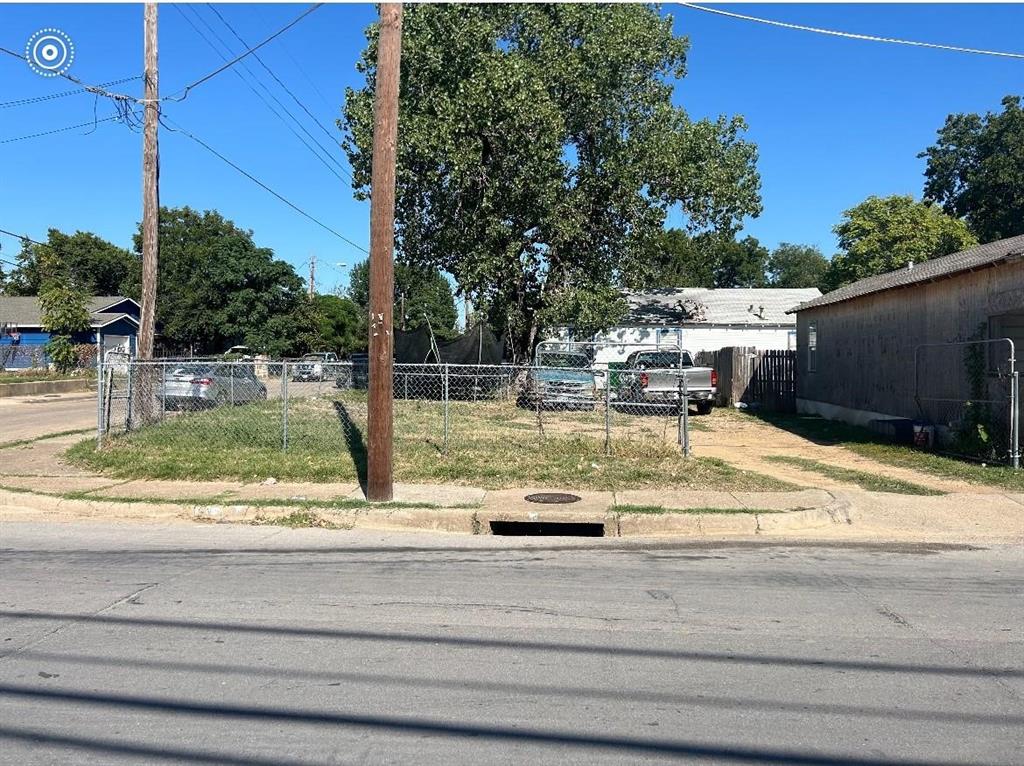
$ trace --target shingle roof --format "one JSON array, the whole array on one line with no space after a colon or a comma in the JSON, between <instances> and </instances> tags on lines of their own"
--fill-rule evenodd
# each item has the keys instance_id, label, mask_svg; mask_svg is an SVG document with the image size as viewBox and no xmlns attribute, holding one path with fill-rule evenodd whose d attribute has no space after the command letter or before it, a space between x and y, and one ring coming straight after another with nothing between
<instances>
[{"instance_id":1,"label":"shingle roof","mask_svg":"<svg viewBox=\"0 0 1024 766\"><path fill-rule=\"evenodd\" d=\"M626 323L637 324L673 324L762 325L793 324L793 319L786 316L788 310L802 302L808 301L821 295L817 288L796 289L782 288L662 288L639 293L626 293L630 309Z\"/></svg>"},{"instance_id":2,"label":"shingle roof","mask_svg":"<svg viewBox=\"0 0 1024 766\"><path fill-rule=\"evenodd\" d=\"M0 296L0 324L12 324L24 328L41 326L41 310L37 296ZM102 310L129 299L122 296L94 296L88 299L87 306L92 322L96 323L99 316L107 317L102 323L120 314L100 314Z\"/></svg>"},{"instance_id":3,"label":"shingle roof","mask_svg":"<svg viewBox=\"0 0 1024 766\"><path fill-rule=\"evenodd\" d=\"M837 303L892 289L930 281L1021 257L1024 253L1024 235L1019 235L920 263L910 267L863 279L825 294L791 309L791 313L798 311Z\"/></svg>"}]
</instances>

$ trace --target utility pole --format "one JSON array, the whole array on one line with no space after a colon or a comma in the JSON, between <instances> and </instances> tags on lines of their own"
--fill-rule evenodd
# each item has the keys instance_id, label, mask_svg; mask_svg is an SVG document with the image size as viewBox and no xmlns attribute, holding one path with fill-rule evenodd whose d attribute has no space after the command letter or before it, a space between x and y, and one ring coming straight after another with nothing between
<instances>
[{"instance_id":1,"label":"utility pole","mask_svg":"<svg viewBox=\"0 0 1024 766\"><path fill-rule=\"evenodd\" d=\"M390 501L393 496L393 296L394 284L393 259L398 107L400 72L402 3L381 3L380 16L373 135L371 191L371 225L369 279L370 296L369 337L369 373L367 479L366 496L370 501Z\"/></svg>"},{"instance_id":2,"label":"utility pole","mask_svg":"<svg viewBox=\"0 0 1024 766\"><path fill-rule=\"evenodd\" d=\"M159 98L158 77L157 2L147 2L144 9L144 105L143 166L142 285L141 313L139 330L137 355L140 360L152 359L154 344L158 262L159 170L158 137Z\"/></svg>"},{"instance_id":3,"label":"utility pole","mask_svg":"<svg viewBox=\"0 0 1024 766\"><path fill-rule=\"evenodd\" d=\"M309 264L309 278L308 291L310 300L315 299L315 279L316 257L315 255L311 253Z\"/></svg>"}]
</instances>

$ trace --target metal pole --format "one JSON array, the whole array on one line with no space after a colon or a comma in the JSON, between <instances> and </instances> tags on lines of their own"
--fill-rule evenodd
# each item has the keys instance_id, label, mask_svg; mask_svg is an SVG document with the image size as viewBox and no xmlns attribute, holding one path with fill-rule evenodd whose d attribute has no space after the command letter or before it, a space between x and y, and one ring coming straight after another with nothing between
<instances>
[{"instance_id":1,"label":"metal pole","mask_svg":"<svg viewBox=\"0 0 1024 766\"><path fill-rule=\"evenodd\" d=\"M235 366L233 362L229 366L229 381L230 401L230 405L234 406L235 401L234 392L234 378Z\"/></svg>"},{"instance_id":2,"label":"metal pole","mask_svg":"<svg viewBox=\"0 0 1024 766\"><path fill-rule=\"evenodd\" d=\"M611 451L610 443L611 431L611 417L610 413L611 393L611 368L609 361L605 377L605 455L610 457Z\"/></svg>"},{"instance_id":3,"label":"metal pole","mask_svg":"<svg viewBox=\"0 0 1024 766\"><path fill-rule=\"evenodd\" d=\"M1019 371L1014 370L1012 376L1010 401L1011 399L1011 409L1012 451L1011 456L1014 470L1020 470L1020 410Z\"/></svg>"},{"instance_id":4,"label":"metal pole","mask_svg":"<svg viewBox=\"0 0 1024 766\"><path fill-rule=\"evenodd\" d=\"M443 439L444 451L447 452L449 441L449 364L445 363L443 367Z\"/></svg>"},{"instance_id":5,"label":"metal pole","mask_svg":"<svg viewBox=\"0 0 1024 766\"><path fill-rule=\"evenodd\" d=\"M685 373L680 376L678 387L679 412L678 419L678 442L682 448L683 455L689 458L690 452L688 425L688 384Z\"/></svg>"},{"instance_id":6,"label":"metal pole","mask_svg":"<svg viewBox=\"0 0 1024 766\"><path fill-rule=\"evenodd\" d=\"M282 388L282 451L288 451L288 417L289 413L288 376L288 365L286 361L282 363L282 378L281 382Z\"/></svg>"},{"instance_id":7,"label":"metal pole","mask_svg":"<svg viewBox=\"0 0 1024 766\"><path fill-rule=\"evenodd\" d=\"M97 336L97 432L97 448L102 447L103 427L104 383L103 376L104 376L102 352L102 341L100 333L98 331Z\"/></svg>"},{"instance_id":8,"label":"metal pole","mask_svg":"<svg viewBox=\"0 0 1024 766\"><path fill-rule=\"evenodd\" d=\"M137 370L137 365L130 360L127 363L127 389L126 412L125 428L126 432L132 431L133 419L134 387L135 368Z\"/></svg>"},{"instance_id":9,"label":"metal pole","mask_svg":"<svg viewBox=\"0 0 1024 766\"><path fill-rule=\"evenodd\" d=\"M166 416L166 362L162 361L161 363L161 422Z\"/></svg>"}]
</instances>

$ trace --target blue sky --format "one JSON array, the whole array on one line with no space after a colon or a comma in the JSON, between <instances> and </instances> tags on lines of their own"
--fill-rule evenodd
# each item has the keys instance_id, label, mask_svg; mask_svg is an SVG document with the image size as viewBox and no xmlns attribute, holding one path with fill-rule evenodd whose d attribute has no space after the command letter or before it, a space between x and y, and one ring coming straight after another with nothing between
<instances>
[{"instance_id":1,"label":"blue sky","mask_svg":"<svg viewBox=\"0 0 1024 766\"><path fill-rule=\"evenodd\" d=\"M929 145L949 112L996 110L1003 95L1024 92L1024 61L848 40L768 27L666 5L678 32L690 37L689 75L677 86L676 99L695 117L743 114L751 126L747 137L759 145L765 212L743 230L771 246L783 241L815 244L831 255L836 244L831 231L843 211L871 194L921 193L923 162L915 156ZM140 217L141 136L118 123L100 123L93 132L83 129L0 145L0 227L42 239L48 227L90 230L127 247ZM194 90L184 102L166 104L165 113L302 208L362 246L368 244L368 204L354 201L350 192L230 70ZM186 138L161 131L161 204L219 210L305 274L311 252L318 256L318 285L325 290L345 282L345 268L365 256L299 215ZM1024 5L758 5L729 5L737 12L853 32L1019 52ZM333 126L346 86L361 84L354 66L364 42L362 30L376 16L373 5L326 5L260 52L263 59L324 126ZM106 82L138 73L142 63L142 6L0 4L0 45L20 51L31 34L43 27L59 27L74 39L77 55L71 72L87 82ZM212 29L238 52L239 43L205 4L182 8L164 4L160 9L161 92L166 95L222 64L222 59L193 29L186 18L216 43ZM76 95L28 105L0 109L0 141L93 120L94 97ZM299 14L305 6L222 4L216 8L250 44L263 38ZM40 77L12 57L0 58L0 103L69 89L68 81ZM247 66L301 120L311 135L326 145L327 138L253 60ZM12 260L19 244L0 235L0 258ZM112 112L102 101L96 107L101 118ZM136 94L138 82L117 87Z\"/></svg>"}]
</instances>

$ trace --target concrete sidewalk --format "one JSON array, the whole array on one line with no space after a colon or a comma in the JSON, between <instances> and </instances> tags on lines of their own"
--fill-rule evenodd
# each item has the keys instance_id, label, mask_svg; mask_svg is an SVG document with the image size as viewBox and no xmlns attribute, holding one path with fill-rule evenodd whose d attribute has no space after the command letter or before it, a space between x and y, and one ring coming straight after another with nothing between
<instances>
[{"instance_id":1,"label":"concrete sidewalk","mask_svg":"<svg viewBox=\"0 0 1024 766\"><path fill-rule=\"evenodd\" d=\"M974 543L1024 543L1024 494L955 494L923 497L859 491L822 491L744 493L661 490L610 492L577 492L581 501L562 505L538 505L523 499L536 488L489 491L473 487L397 484L394 504L367 504L358 485L218 482L117 481L96 476L0 477L0 520L43 518L55 520L111 520L161 523L199 521L254 523L307 511L342 529L416 530L468 534L491 534L493 522L578 523L601 525L600 535L608 537L762 537Z\"/></svg>"}]
</instances>

